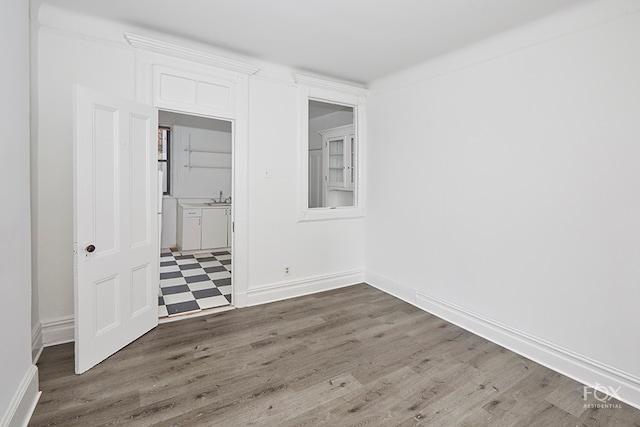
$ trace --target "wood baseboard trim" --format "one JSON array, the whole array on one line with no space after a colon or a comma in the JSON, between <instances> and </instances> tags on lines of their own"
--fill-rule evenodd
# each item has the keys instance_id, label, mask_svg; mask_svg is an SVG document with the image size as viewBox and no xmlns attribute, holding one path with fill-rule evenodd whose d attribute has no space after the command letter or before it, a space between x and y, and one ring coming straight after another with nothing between
<instances>
[{"instance_id":1,"label":"wood baseboard trim","mask_svg":"<svg viewBox=\"0 0 640 427\"><path fill-rule=\"evenodd\" d=\"M319 276L298 280L277 283L255 289L248 290L246 294L246 305L250 306L273 302L329 290L353 285L364 281L364 270L355 270L335 274Z\"/></svg>"},{"instance_id":2,"label":"wood baseboard trim","mask_svg":"<svg viewBox=\"0 0 640 427\"><path fill-rule=\"evenodd\" d=\"M409 303L425 311L534 361L546 367L575 380L589 387L601 390L605 387L616 392L614 397L640 410L640 378L634 376L558 345L531 335L512 327L437 298L419 292L405 285L371 271L367 271L365 281L372 286Z\"/></svg>"}]
</instances>

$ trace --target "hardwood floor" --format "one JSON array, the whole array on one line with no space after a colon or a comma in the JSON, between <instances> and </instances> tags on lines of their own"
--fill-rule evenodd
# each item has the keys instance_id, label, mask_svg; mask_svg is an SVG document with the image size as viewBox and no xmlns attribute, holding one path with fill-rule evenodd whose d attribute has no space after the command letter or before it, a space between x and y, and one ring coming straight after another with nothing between
<instances>
[{"instance_id":1,"label":"hardwood floor","mask_svg":"<svg viewBox=\"0 0 640 427\"><path fill-rule=\"evenodd\" d=\"M148 426L237 426L252 425L275 426L387 426L640 426L640 411L614 400L607 402L620 408L596 409L584 407L583 385L364 284L270 304L220 313L161 325L80 377L73 373L73 344L46 348L39 360L41 396L30 426ZM598 403L592 398L587 403Z\"/></svg>"}]
</instances>

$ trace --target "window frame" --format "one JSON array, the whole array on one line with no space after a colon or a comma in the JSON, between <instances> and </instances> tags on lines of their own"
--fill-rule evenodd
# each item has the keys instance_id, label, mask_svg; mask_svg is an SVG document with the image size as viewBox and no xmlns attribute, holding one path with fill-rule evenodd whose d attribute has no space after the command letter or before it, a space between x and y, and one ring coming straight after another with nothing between
<instances>
[{"instance_id":1,"label":"window frame","mask_svg":"<svg viewBox=\"0 0 640 427\"><path fill-rule=\"evenodd\" d=\"M166 184L167 191L165 193L163 190L163 196L171 196L172 185L171 184L172 170L171 172L172 161L171 157L172 139L172 134L173 130L172 126L165 125L159 124L158 127L159 133L161 129L166 130L166 135L167 139L166 144L166 159L158 159L158 164L162 163L166 163L166 175L162 177Z\"/></svg>"},{"instance_id":2,"label":"window frame","mask_svg":"<svg viewBox=\"0 0 640 427\"><path fill-rule=\"evenodd\" d=\"M299 85L299 111L300 139L298 156L299 160L298 189L298 222L358 218L364 217L366 212L365 205L365 175L366 165L364 160L366 149L365 121L366 99L367 89L300 75L294 75L294 78ZM354 188L354 206L309 208L309 133L309 101L316 101L353 107L354 123L354 131L356 142L356 153L355 164L357 165Z\"/></svg>"}]
</instances>

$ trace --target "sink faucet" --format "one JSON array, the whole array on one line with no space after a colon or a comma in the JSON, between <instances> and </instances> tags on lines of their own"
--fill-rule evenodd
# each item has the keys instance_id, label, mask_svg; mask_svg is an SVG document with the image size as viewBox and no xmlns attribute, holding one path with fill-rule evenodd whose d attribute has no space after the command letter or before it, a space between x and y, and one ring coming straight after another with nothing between
<instances>
[{"instance_id":1,"label":"sink faucet","mask_svg":"<svg viewBox=\"0 0 640 427\"><path fill-rule=\"evenodd\" d=\"M222 189L219 194L219 200L221 204L223 201L223 194Z\"/></svg>"}]
</instances>

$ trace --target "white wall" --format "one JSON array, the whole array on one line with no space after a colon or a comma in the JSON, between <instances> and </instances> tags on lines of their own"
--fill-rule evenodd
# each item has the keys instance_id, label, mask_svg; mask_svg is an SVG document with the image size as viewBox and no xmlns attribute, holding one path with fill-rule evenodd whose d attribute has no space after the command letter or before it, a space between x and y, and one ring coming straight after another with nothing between
<instances>
[{"instance_id":1,"label":"white wall","mask_svg":"<svg viewBox=\"0 0 640 427\"><path fill-rule=\"evenodd\" d=\"M231 131L219 131L180 126L174 126L172 134L173 138L171 164L171 196L163 196L163 227L162 248L175 247L176 243L177 222L177 200L186 198L203 199L219 199L221 191L224 199L231 196L232 179L231 158ZM186 168L189 164L199 166L224 166L230 168ZM189 155L189 145L191 150L203 150L224 152L229 154L222 154L192 151Z\"/></svg>"},{"instance_id":2,"label":"white wall","mask_svg":"<svg viewBox=\"0 0 640 427\"><path fill-rule=\"evenodd\" d=\"M134 52L126 46L107 42L99 42L87 38L73 37L58 31L42 27L37 41L38 55L38 101L37 110L39 118L37 133L37 182L34 188L37 193L37 205L34 210L37 227L37 265L40 302L40 316L43 321L73 315L73 206L72 179L73 175L72 154L73 133L72 104L73 86L79 84L130 99L134 98Z\"/></svg>"},{"instance_id":3,"label":"white wall","mask_svg":"<svg viewBox=\"0 0 640 427\"><path fill-rule=\"evenodd\" d=\"M37 151L35 145L37 141L37 126L38 120L37 109L30 109L30 180L31 230L31 315L32 341L32 358L35 362L43 349L39 305L39 299L37 273L37 245L32 243L37 240L37 216L35 212L37 208L37 193L31 190L36 187L37 179ZM37 46L37 28L34 24L30 26L30 105L37 105L37 65L38 61Z\"/></svg>"},{"instance_id":4,"label":"white wall","mask_svg":"<svg viewBox=\"0 0 640 427\"><path fill-rule=\"evenodd\" d=\"M297 121L299 104L297 89L290 83L282 84L278 81L291 82L291 70L267 63L257 76L251 77L249 141L249 189L248 225L245 230L249 247L249 259L233 261L247 267L250 278L244 300L253 303L291 296L298 293L346 283L342 273L364 270L363 221L357 220L297 223L297 202L299 125ZM72 108L71 97L73 85L77 83L131 99L135 98L135 51L124 42L122 27L54 10L47 6L40 14L43 25L38 36L38 55L39 63L37 112L40 118L36 148L38 157L37 184L37 242L41 319L66 319L73 314L72 202ZM285 262L291 266L291 275L285 278L282 268ZM264 168L270 168L272 178L262 179ZM320 287L313 287L320 279L326 279Z\"/></svg>"},{"instance_id":5,"label":"white wall","mask_svg":"<svg viewBox=\"0 0 640 427\"><path fill-rule=\"evenodd\" d=\"M3 11L0 15L0 52L3 63L0 84L0 129L3 161L0 176L3 183L3 206L0 212L0 291L8 298L0 311L0 340L2 347L0 355L0 425L21 425L29 415L37 397L37 369L32 365L31 350L31 267L29 173L30 169L29 102L29 35L30 31L28 2L20 0L3 1Z\"/></svg>"},{"instance_id":6,"label":"white wall","mask_svg":"<svg viewBox=\"0 0 640 427\"><path fill-rule=\"evenodd\" d=\"M295 281L310 277L320 277L362 269L364 264L363 229L363 219L338 220L315 222L297 222L297 216L299 175L300 131L297 120L300 101L298 89L293 84L279 83L253 76L250 82L250 171L250 198L251 204L249 228L250 232L249 244L250 252L249 291L287 281ZM282 270L285 265L290 266L290 276L285 277ZM264 177L264 171L269 171L269 178Z\"/></svg>"},{"instance_id":7,"label":"white wall","mask_svg":"<svg viewBox=\"0 0 640 427\"><path fill-rule=\"evenodd\" d=\"M189 154L185 151L191 141L191 148L231 152L232 146L231 122L163 111L159 111L159 124L173 127L171 138L171 195L163 195L162 237L162 248L176 247L177 217L177 198L219 198L219 192L223 190L223 198L231 196L232 176L232 169L202 169L194 168L190 170L184 167L189 161ZM201 153L192 153L192 163L216 165L226 162L230 165L231 156Z\"/></svg>"},{"instance_id":8,"label":"white wall","mask_svg":"<svg viewBox=\"0 0 640 427\"><path fill-rule=\"evenodd\" d=\"M225 152L231 153L232 145L231 122L165 112L161 111L159 115L161 124L169 125L173 127L171 147L172 172L171 195L176 198L218 198L221 190L225 199L231 195L231 189L232 173L231 169L189 169L185 167L189 163L197 165L218 166L231 166L231 154L227 155L215 153L203 153L193 152L190 157L186 149Z\"/></svg>"},{"instance_id":9,"label":"white wall","mask_svg":"<svg viewBox=\"0 0 640 427\"><path fill-rule=\"evenodd\" d=\"M355 123L354 122L354 115L353 111L337 111L325 115L309 119L309 149L322 149L322 137L319 132L332 128Z\"/></svg>"},{"instance_id":10,"label":"white wall","mask_svg":"<svg viewBox=\"0 0 640 427\"><path fill-rule=\"evenodd\" d=\"M366 265L369 281L423 307L440 307L445 315L460 315L460 324L485 323L528 339L602 372L622 385L626 400L640 406L639 278L640 206L640 43L640 15L637 1L610 1L588 5L518 29L374 83L368 105L368 215L366 221ZM571 368L551 366L572 375Z\"/></svg>"},{"instance_id":11,"label":"white wall","mask_svg":"<svg viewBox=\"0 0 640 427\"><path fill-rule=\"evenodd\" d=\"M196 151L215 151L231 153L231 131L211 130L180 126L173 126L174 145L172 150L173 156L173 162L172 166L174 187L171 194L177 198L219 198L221 190L224 198L231 196L231 183L232 179L231 169L215 168L187 168L186 165L203 166L232 167L232 154L222 154ZM186 150L190 148L194 151L190 154Z\"/></svg>"}]
</instances>

